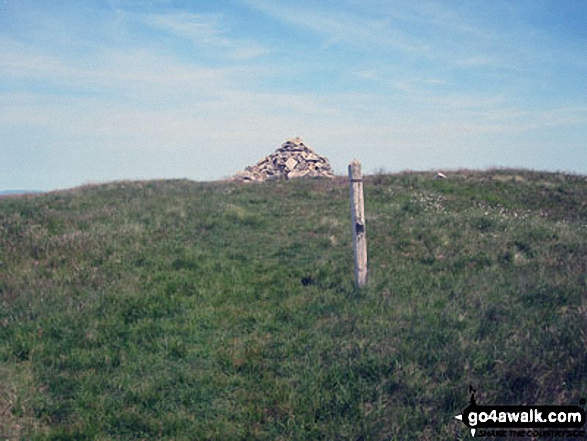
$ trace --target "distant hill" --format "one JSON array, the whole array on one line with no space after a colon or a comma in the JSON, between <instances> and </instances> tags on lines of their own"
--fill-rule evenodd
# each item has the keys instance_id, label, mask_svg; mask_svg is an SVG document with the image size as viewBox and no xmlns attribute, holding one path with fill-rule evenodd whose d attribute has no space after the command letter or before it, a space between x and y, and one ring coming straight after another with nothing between
<instances>
[{"instance_id":1,"label":"distant hill","mask_svg":"<svg viewBox=\"0 0 587 441\"><path fill-rule=\"evenodd\" d=\"M469 429L455 418L469 403L469 384L476 388L478 405L578 405L587 392L587 180L584 176L517 170L459 171L435 180L436 173L379 174L365 177L365 209L369 267L369 285L360 291L354 287L348 181L342 177L243 184L235 182L198 183L186 180L116 182L27 197L0 198L0 433L16 439L283 440L428 440L469 439Z\"/></svg>"},{"instance_id":2,"label":"distant hill","mask_svg":"<svg viewBox=\"0 0 587 441\"><path fill-rule=\"evenodd\" d=\"M7 195L11 195L30 194L38 194L42 193L41 191L31 190L4 190L0 191L0 196Z\"/></svg>"}]
</instances>

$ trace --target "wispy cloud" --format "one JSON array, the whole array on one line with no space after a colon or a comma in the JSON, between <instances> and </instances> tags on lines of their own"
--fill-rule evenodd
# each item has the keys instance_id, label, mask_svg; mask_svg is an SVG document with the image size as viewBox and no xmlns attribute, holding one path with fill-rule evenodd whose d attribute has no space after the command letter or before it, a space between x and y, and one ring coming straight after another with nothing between
<instances>
[{"instance_id":1,"label":"wispy cloud","mask_svg":"<svg viewBox=\"0 0 587 441\"><path fill-rule=\"evenodd\" d=\"M469 68L473 67L477 67L490 65L494 61L492 58L484 56L474 56L466 59L457 61L457 65L463 67Z\"/></svg>"},{"instance_id":2,"label":"wispy cloud","mask_svg":"<svg viewBox=\"0 0 587 441\"><path fill-rule=\"evenodd\" d=\"M229 29L221 14L195 14L183 12L173 12L164 14L153 14L145 17L145 23L154 28L188 39L196 46L207 46L215 50L222 50L226 57L236 59L251 59L270 53L268 48L256 42L237 38L229 38Z\"/></svg>"},{"instance_id":3,"label":"wispy cloud","mask_svg":"<svg viewBox=\"0 0 587 441\"><path fill-rule=\"evenodd\" d=\"M324 37L324 46L326 47L341 43L359 48L373 47L393 49L423 55L430 51L429 45L421 39L406 33L394 26L388 18L369 18L365 16L348 12L341 8L322 9L319 3L311 3L311 6L300 4L292 5L291 3L260 0L248 0L247 3L258 10L280 20L294 24L303 30L308 30Z\"/></svg>"},{"instance_id":4,"label":"wispy cloud","mask_svg":"<svg viewBox=\"0 0 587 441\"><path fill-rule=\"evenodd\" d=\"M184 12L163 14L149 15L145 18L145 22L154 27L165 30L174 34L188 38L199 44L203 44L217 46L229 46L232 42L222 34L224 33L220 26L220 15L213 15L193 14Z\"/></svg>"},{"instance_id":5,"label":"wispy cloud","mask_svg":"<svg viewBox=\"0 0 587 441\"><path fill-rule=\"evenodd\" d=\"M81 65L70 58L57 54L43 54L33 45L13 42L7 39L2 39L5 49L0 54L0 78L4 78L4 83L10 83L14 87L27 89L33 85L37 88L60 88L62 93L77 93L81 91L99 95L115 93L139 102L147 96L165 98L169 101L180 94L184 96L211 96L217 91L236 83L242 84L243 80L255 74L253 70L246 73L238 67L209 68L192 63L180 62L172 56L155 52L151 49L127 50L116 48L101 48L94 58L91 65Z\"/></svg>"},{"instance_id":6,"label":"wispy cloud","mask_svg":"<svg viewBox=\"0 0 587 441\"><path fill-rule=\"evenodd\" d=\"M528 31L521 38L516 28L516 18L508 17L512 30L503 24L496 30L494 21L490 25L481 21L475 7L466 3L456 9L451 3L426 2L396 2L340 0L335 7L328 7L325 3L301 1L295 4L280 0L243 0L251 7L273 18L311 32L322 39L322 48L331 48L337 45L343 45L347 48L371 53L380 57L389 57L386 63L406 69L421 69L421 65L415 68L414 61L429 63L428 68L440 71L451 69L479 69L492 68L508 70L512 75L528 69L529 65L548 56L540 56L540 50L545 50L536 41L539 37Z\"/></svg>"},{"instance_id":7,"label":"wispy cloud","mask_svg":"<svg viewBox=\"0 0 587 441\"><path fill-rule=\"evenodd\" d=\"M356 72L356 75L361 78L369 80L379 80L380 78L380 74L377 70L373 69L369 69L367 70L360 70Z\"/></svg>"}]
</instances>

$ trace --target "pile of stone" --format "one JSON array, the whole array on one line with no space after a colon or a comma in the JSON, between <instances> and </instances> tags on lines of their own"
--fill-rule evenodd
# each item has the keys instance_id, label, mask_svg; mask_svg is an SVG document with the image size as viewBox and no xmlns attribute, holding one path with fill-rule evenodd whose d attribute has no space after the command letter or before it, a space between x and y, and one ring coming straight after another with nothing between
<instances>
[{"instance_id":1,"label":"pile of stone","mask_svg":"<svg viewBox=\"0 0 587 441\"><path fill-rule=\"evenodd\" d=\"M330 178L334 177L332 169L327 158L318 155L312 148L307 145L298 137L288 140L272 154L262 159L253 166L249 166L243 171L236 174L233 179L246 182L259 181L263 181L282 178L291 179L306 177L319 177Z\"/></svg>"}]
</instances>

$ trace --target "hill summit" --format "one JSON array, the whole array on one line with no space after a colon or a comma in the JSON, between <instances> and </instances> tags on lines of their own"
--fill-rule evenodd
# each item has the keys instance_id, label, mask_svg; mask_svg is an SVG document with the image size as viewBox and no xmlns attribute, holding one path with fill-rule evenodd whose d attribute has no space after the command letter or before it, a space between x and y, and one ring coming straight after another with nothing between
<instances>
[{"instance_id":1,"label":"hill summit","mask_svg":"<svg viewBox=\"0 0 587 441\"><path fill-rule=\"evenodd\" d=\"M515 169L486 171L456 170L447 172L447 179L436 179L430 171L364 175L370 265L368 285L359 291L354 284L348 181L344 179L298 179L261 185L181 180L125 181L86 186L29 197L0 198L0 439L59 440L190 440L248 439L292 441L308 439L399 440L468 439L468 428L454 418L468 404L467 384L480 388L484 404L513 406L528 402L573 405L585 397L587 385L587 176Z\"/></svg>"},{"instance_id":2,"label":"hill summit","mask_svg":"<svg viewBox=\"0 0 587 441\"><path fill-rule=\"evenodd\" d=\"M257 181L263 181L282 178L291 179L307 177L317 177L332 178L334 175L328 159L317 154L310 146L306 145L300 137L296 137L288 140L281 145L274 153L262 159L252 166L246 167L245 170L236 174L233 179L246 182Z\"/></svg>"}]
</instances>

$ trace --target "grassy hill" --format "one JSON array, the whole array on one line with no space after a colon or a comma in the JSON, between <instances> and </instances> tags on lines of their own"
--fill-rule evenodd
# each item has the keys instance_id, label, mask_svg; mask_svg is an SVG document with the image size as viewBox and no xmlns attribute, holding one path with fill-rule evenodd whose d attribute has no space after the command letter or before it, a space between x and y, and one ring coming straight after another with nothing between
<instances>
[{"instance_id":1,"label":"grassy hill","mask_svg":"<svg viewBox=\"0 0 587 441\"><path fill-rule=\"evenodd\" d=\"M347 179L274 182L261 184L197 183L185 180L111 183L40 195L0 199L0 439L11 434L27 439L176 439L342 439L470 439L467 429L453 417L468 405L468 384L475 385L479 404L577 404L587 393L587 179L583 176L513 170L491 170L483 172L457 171L438 181L429 172L369 176L365 184L366 229L369 250L370 284L365 290L354 289Z\"/></svg>"}]
</instances>

